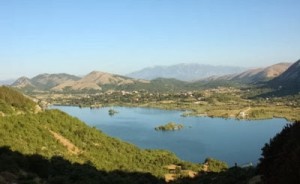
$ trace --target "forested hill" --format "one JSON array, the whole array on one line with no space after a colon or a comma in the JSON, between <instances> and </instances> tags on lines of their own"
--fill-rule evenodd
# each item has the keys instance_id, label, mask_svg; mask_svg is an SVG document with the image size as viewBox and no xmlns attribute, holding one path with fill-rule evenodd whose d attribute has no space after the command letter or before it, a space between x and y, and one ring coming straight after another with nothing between
<instances>
[{"instance_id":1,"label":"forested hill","mask_svg":"<svg viewBox=\"0 0 300 184\"><path fill-rule=\"evenodd\" d=\"M28 98L25 97L20 93L8 87L2 86L0 86L0 116L2 116L6 114L15 114L29 112L33 112L38 110L36 105L33 101Z\"/></svg>"},{"instance_id":2,"label":"forested hill","mask_svg":"<svg viewBox=\"0 0 300 184\"><path fill-rule=\"evenodd\" d=\"M300 123L299 121L292 124L288 124L283 130L270 140L270 143L266 144L262 150L263 151L262 156L264 156L260 159L260 163L258 166L259 173L264 176L264 183L269 184L284 184L291 183L289 184L299 183L300 179L300 156L299 158L300 152Z\"/></svg>"},{"instance_id":3,"label":"forested hill","mask_svg":"<svg viewBox=\"0 0 300 184\"><path fill-rule=\"evenodd\" d=\"M174 154L167 151L157 150L143 150L133 145L108 136L95 128L91 128L76 118L71 117L65 113L57 110L47 110L43 112L36 113L27 113L27 108L32 109L36 104L23 96L17 92L5 87L0 87L2 107L14 109L22 109L24 113L18 114L13 113L0 117L0 148L0 183L12 178L13 182L18 182L25 181L33 183L34 180L39 180L51 183L80 183L79 177L87 179L86 183L108 183L115 181L114 183L160 183L166 171L164 166L171 164L176 164L180 165L184 168L196 171L201 170L200 164L193 164L181 161ZM7 177L3 172L9 172L11 177ZM47 166L44 170L42 169L45 164ZM29 161L31 164L24 164Z\"/></svg>"},{"instance_id":4,"label":"forested hill","mask_svg":"<svg viewBox=\"0 0 300 184\"><path fill-rule=\"evenodd\" d=\"M139 149L135 146L107 136L94 128L90 128L77 119L69 116L62 112L56 110L52 110L41 113L5 117L0 119L0 146L7 146L13 151L17 151L26 155L38 155L51 160L58 156L62 159L71 163L87 164L100 171L107 172L112 172L118 170L129 172L133 172L150 173L158 177L164 175L164 165L173 163L177 164L182 163L174 154L164 151L152 151ZM63 176L62 181L70 181L66 183L73 183L67 174L59 173ZM84 175L89 173L80 173ZM63 171L65 166L62 166ZM22 169L20 168L20 174Z\"/></svg>"}]
</instances>

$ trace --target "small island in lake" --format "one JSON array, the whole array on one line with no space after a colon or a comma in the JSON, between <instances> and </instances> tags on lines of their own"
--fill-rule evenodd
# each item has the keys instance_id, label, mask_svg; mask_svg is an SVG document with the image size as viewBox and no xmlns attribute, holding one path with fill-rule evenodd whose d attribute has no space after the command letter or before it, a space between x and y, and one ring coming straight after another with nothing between
<instances>
[{"instance_id":1,"label":"small island in lake","mask_svg":"<svg viewBox=\"0 0 300 184\"><path fill-rule=\"evenodd\" d=\"M109 113L110 116L112 116L116 114L117 113L119 112L113 109L109 109L108 113Z\"/></svg>"},{"instance_id":2,"label":"small island in lake","mask_svg":"<svg viewBox=\"0 0 300 184\"><path fill-rule=\"evenodd\" d=\"M182 124L178 124L173 122L171 122L167 123L167 124L156 127L155 128L156 131L173 131L182 129L184 126Z\"/></svg>"}]
</instances>

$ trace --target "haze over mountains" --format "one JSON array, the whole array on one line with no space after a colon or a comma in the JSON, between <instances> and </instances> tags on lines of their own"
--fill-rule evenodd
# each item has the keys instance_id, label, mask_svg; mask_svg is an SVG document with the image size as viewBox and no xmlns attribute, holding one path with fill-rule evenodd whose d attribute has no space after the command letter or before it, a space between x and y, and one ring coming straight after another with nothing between
<instances>
[{"instance_id":1,"label":"haze over mountains","mask_svg":"<svg viewBox=\"0 0 300 184\"><path fill-rule=\"evenodd\" d=\"M0 80L0 85L8 85L12 84L15 80L13 79L9 79L7 80Z\"/></svg>"},{"instance_id":2,"label":"haze over mountains","mask_svg":"<svg viewBox=\"0 0 300 184\"><path fill-rule=\"evenodd\" d=\"M145 69L146 72L136 72L130 75L147 74L149 78L152 70L153 72L152 77L157 76L155 79L147 80L136 79L124 76L107 73L98 71L94 71L81 78L81 77L68 74L41 74L31 79L25 77L21 77L12 84L12 86L20 89L33 90L70 91L93 90L107 90L111 89L116 90L140 90L142 89L150 91L167 91L186 90L199 89L204 86L214 86L232 84L255 84L262 83L269 84L273 87L283 86L287 88L293 88L295 84L299 85L299 61L293 64L289 63L280 63L263 68L251 69L237 73L232 73L243 69L236 67L222 67L206 66L207 70L203 72L200 71L205 69L205 67L200 70L199 65L182 64L168 67L155 67L151 69ZM210 76L206 78L196 81L185 81L186 79L190 78L196 79L197 71L199 78ZM174 73L173 78L165 78L166 76L170 76L172 70ZM221 76L215 76L218 70L218 74L229 73L229 74ZM183 76L184 72L188 77L178 78L178 76ZM195 66L194 70L192 66ZM184 67L181 70L180 67Z\"/></svg>"},{"instance_id":3,"label":"haze over mountains","mask_svg":"<svg viewBox=\"0 0 300 184\"><path fill-rule=\"evenodd\" d=\"M158 66L145 68L141 70L131 73L127 75L129 77L141 79L150 80L158 78L172 78L183 81L194 81L202 79L213 76L219 76L236 73L239 73L246 70L246 68L230 66L217 66L198 64L176 64L178 65L164 66Z\"/></svg>"}]
</instances>

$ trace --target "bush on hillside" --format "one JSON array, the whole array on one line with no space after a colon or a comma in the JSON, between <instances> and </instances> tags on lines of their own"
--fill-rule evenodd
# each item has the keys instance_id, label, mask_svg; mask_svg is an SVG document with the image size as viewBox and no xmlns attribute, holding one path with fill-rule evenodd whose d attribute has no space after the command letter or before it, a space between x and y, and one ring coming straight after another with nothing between
<instances>
[{"instance_id":1,"label":"bush on hillside","mask_svg":"<svg viewBox=\"0 0 300 184\"><path fill-rule=\"evenodd\" d=\"M298 183L300 180L300 121L292 124L288 124L283 130L272 139L271 138L270 143L266 144L262 150L263 151L262 155L261 162L258 167L259 171L263 176L264 182L268 184L275 184Z\"/></svg>"}]
</instances>

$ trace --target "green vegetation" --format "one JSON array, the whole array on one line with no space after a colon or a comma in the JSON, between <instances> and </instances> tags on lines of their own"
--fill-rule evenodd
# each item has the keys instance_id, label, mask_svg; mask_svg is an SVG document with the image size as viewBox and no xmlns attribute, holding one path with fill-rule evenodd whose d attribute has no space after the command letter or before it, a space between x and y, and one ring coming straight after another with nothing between
<instances>
[{"instance_id":1,"label":"green vegetation","mask_svg":"<svg viewBox=\"0 0 300 184\"><path fill-rule=\"evenodd\" d=\"M207 165L209 173L210 172L219 172L226 171L228 169L228 165L224 162L216 160L212 158L208 158L205 160L205 164Z\"/></svg>"},{"instance_id":2,"label":"green vegetation","mask_svg":"<svg viewBox=\"0 0 300 184\"><path fill-rule=\"evenodd\" d=\"M18 92L8 87L2 86L0 88L0 115L1 117L1 112L5 114L19 113L30 112L34 112L35 110L36 105L33 101L28 98L24 98L24 96Z\"/></svg>"},{"instance_id":3,"label":"green vegetation","mask_svg":"<svg viewBox=\"0 0 300 184\"><path fill-rule=\"evenodd\" d=\"M300 122L288 125L284 130L263 147L263 157L258 167L258 174L255 168L242 168L236 167L230 168L223 162L208 158L204 164L196 164L180 160L171 152L160 150L142 150L133 145L108 136L95 128L90 128L79 120L57 110L49 110L36 112L36 104L29 99L7 87L0 87L0 106L1 110L0 123L0 183L142 183L164 183L163 178L167 172L165 166L174 164L180 166L181 170L172 183L192 183L215 184L248 183L257 174L263 175L263 182L268 183L297 183L300 179L299 171L300 129ZM289 96L282 98L277 97L269 98L263 98L251 91L243 91L232 88L221 88L213 90L207 90L199 92L168 94L142 92L126 93L113 92L109 94L100 94L77 100L72 97L67 99L62 95L63 103L69 103L78 102L93 105L104 105L120 103L125 100L122 104L131 104L141 106L151 106L170 109L190 109L192 115L201 115L242 118L284 117L290 119L299 119L299 95ZM189 171L195 171L196 175L193 179L187 177ZM105 103L99 103L99 99L104 96Z\"/></svg>"},{"instance_id":4,"label":"green vegetation","mask_svg":"<svg viewBox=\"0 0 300 184\"><path fill-rule=\"evenodd\" d=\"M19 152L10 150L8 147L0 147L0 183L3 184L11 183L34 184L82 184L82 183L95 184L101 183L102 184L122 183L145 184L158 183L156 184L164 183L162 179L155 177L149 173L135 172L131 172L123 170L105 171L96 169L90 161L82 164L78 163L73 163L60 156L54 156L49 159L37 154L26 155Z\"/></svg>"},{"instance_id":5,"label":"green vegetation","mask_svg":"<svg viewBox=\"0 0 300 184\"><path fill-rule=\"evenodd\" d=\"M181 165L186 168L197 172L201 170L201 164L195 164L183 161L177 158L173 153L162 150L143 150L133 145L108 136L95 128L91 128L76 118L71 117L65 113L57 110L48 110L37 113L31 113L26 108L35 106L35 103L31 102L24 107L17 103L22 102L27 103L28 99L16 92L12 94L19 98L18 102L12 98L1 99L3 103L3 107L12 107L11 102L16 102L19 106L12 104L18 107L25 108L23 114L15 114L12 110L12 114L6 114L6 116L0 117L0 147L9 147L1 151L10 155L4 156L0 152L0 182L1 180L1 171L6 171L12 169L17 176L18 180L25 177L27 182L28 177L37 177L52 183L74 183L70 181L76 180L76 173L82 173L83 179L89 175L95 173L95 178L90 178L91 183L98 183L99 176L107 182L111 177L115 177L113 181L121 181L115 183L121 183L125 182L136 183L130 180L145 175L145 180L141 178L135 182L140 183L147 182L150 177L150 182L156 176L156 181L161 181L164 175L167 171L164 168L165 165L174 164ZM34 172L36 174L24 174L23 170L25 166L34 167L34 171L31 167L26 170L30 173ZM1 88L0 93L5 95L8 88ZM41 165L45 166L45 170L37 170ZM66 173L56 173L53 168L54 168ZM4 159L7 157L13 157L10 159ZM28 166L27 162L32 162ZM78 184L81 181L79 177Z\"/></svg>"},{"instance_id":6,"label":"green vegetation","mask_svg":"<svg viewBox=\"0 0 300 184\"><path fill-rule=\"evenodd\" d=\"M283 130L272 139L271 138L270 143L266 144L262 150L263 151L262 155L261 162L258 167L259 173L263 175L264 183L269 184L277 184L294 183L298 183L300 180L300 156L299 158L300 152L300 121L292 124L288 124Z\"/></svg>"},{"instance_id":7,"label":"green vegetation","mask_svg":"<svg viewBox=\"0 0 300 184\"><path fill-rule=\"evenodd\" d=\"M175 163L178 164L183 163L175 155L167 151L149 150L140 150L135 146L107 136L94 128L90 128L82 122L75 118L73 118L64 113L57 110L48 110L44 112L36 114L29 114L4 117L0 119L0 146L10 146L12 150L27 154L38 154L48 158L58 155L72 162L76 162L81 163L90 162L98 169L109 171L120 169L133 172L149 172L157 176L162 176L164 173L163 166L169 164ZM50 130L60 135L78 147L79 151L78 154L74 154L63 145L58 142L51 133Z\"/></svg>"},{"instance_id":8,"label":"green vegetation","mask_svg":"<svg viewBox=\"0 0 300 184\"><path fill-rule=\"evenodd\" d=\"M173 122L170 122L166 124L161 126L155 127L156 132L157 131L161 131L159 130L164 131L173 131L182 129L184 126L182 124L178 124Z\"/></svg>"},{"instance_id":9,"label":"green vegetation","mask_svg":"<svg viewBox=\"0 0 300 184\"><path fill-rule=\"evenodd\" d=\"M112 116L116 114L117 113L119 112L113 109L109 109L108 113L109 113L110 116Z\"/></svg>"}]
</instances>

